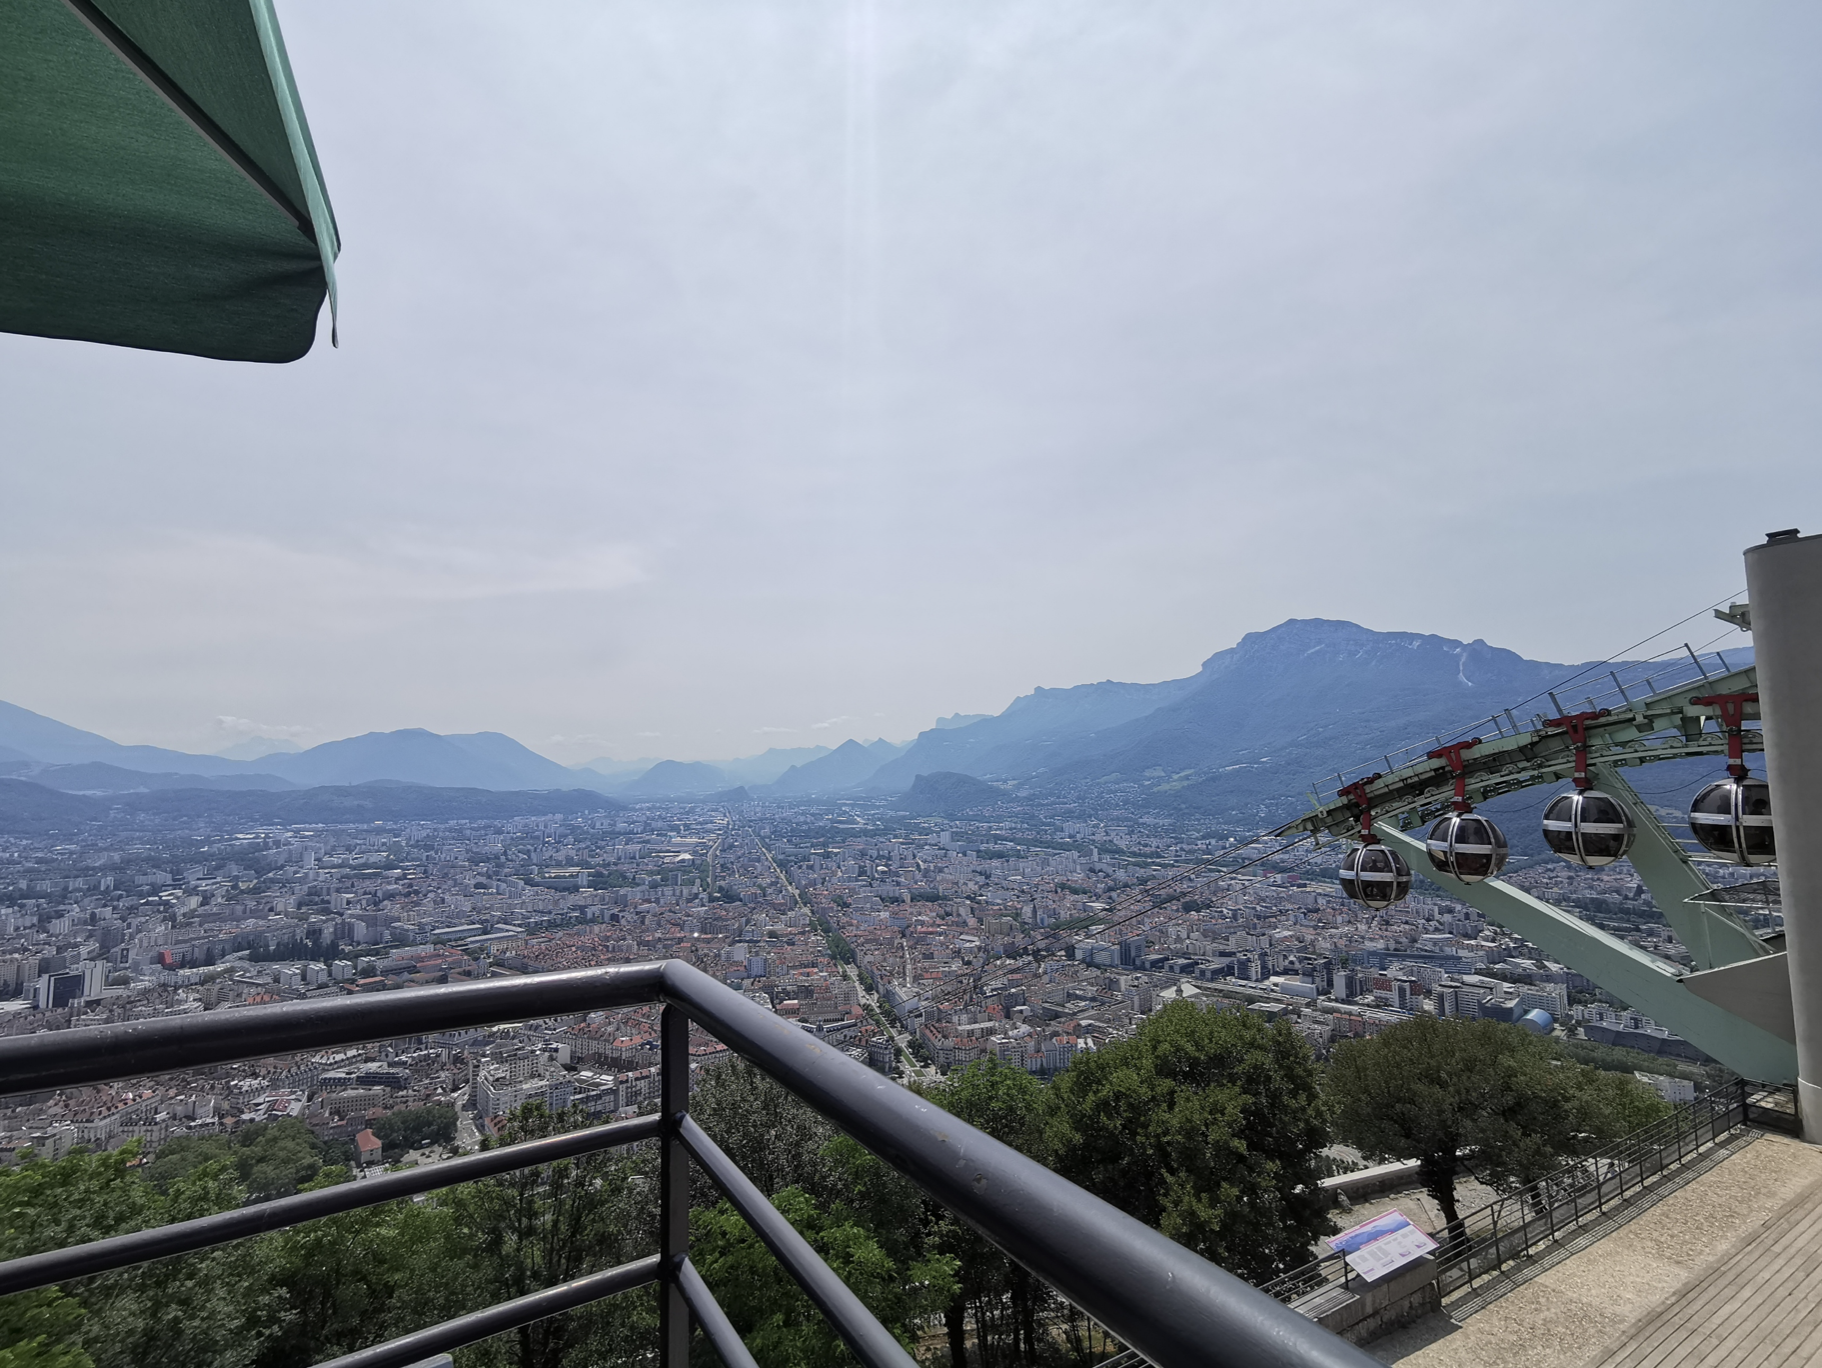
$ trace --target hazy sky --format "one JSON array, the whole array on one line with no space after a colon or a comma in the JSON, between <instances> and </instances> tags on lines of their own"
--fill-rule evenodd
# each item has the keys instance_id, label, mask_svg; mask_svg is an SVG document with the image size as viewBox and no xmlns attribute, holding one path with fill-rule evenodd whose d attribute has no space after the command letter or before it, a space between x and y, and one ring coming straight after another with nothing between
<instances>
[{"instance_id":1,"label":"hazy sky","mask_svg":"<svg viewBox=\"0 0 1822 1368\"><path fill-rule=\"evenodd\" d=\"M1243 634L1300 615L1479 638L1552 660L1598 657L1742 585L1739 551L1770 527L1822 525L1819 9L1798 3L1350 4L1160 0L650 0L476 5L313 0L280 11L343 234L341 348L267 368L0 335L0 698L127 740L213 750L257 728L307 743L376 728L501 729L565 761L603 754L713 757L876 734L904 738L950 711L996 711L1033 685L1179 676Z\"/></svg>"}]
</instances>

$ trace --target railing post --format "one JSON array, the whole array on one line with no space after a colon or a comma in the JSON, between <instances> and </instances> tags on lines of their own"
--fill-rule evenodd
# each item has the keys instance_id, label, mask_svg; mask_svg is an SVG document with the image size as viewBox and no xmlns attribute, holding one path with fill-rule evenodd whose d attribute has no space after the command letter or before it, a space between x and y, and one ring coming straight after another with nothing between
<instances>
[{"instance_id":1,"label":"railing post","mask_svg":"<svg viewBox=\"0 0 1822 1368\"><path fill-rule=\"evenodd\" d=\"M689 1092L689 1020L681 1008L669 1004L662 1009L660 1080L664 1130L661 1142L660 1200L660 1239L663 1276L660 1286L660 1368L688 1368L690 1343L690 1318L678 1275L688 1251L689 1217L689 1159L681 1135L680 1118L687 1113Z\"/></svg>"}]
</instances>

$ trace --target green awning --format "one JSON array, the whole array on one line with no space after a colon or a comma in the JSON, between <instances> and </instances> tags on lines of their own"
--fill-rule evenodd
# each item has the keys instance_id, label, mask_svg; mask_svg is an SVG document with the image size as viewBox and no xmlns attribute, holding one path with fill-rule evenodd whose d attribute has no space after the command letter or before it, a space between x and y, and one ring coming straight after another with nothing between
<instances>
[{"instance_id":1,"label":"green awning","mask_svg":"<svg viewBox=\"0 0 1822 1368\"><path fill-rule=\"evenodd\" d=\"M0 330L250 361L289 362L309 351L325 294L333 300L333 265L340 243L270 0L0 0Z\"/></svg>"}]
</instances>

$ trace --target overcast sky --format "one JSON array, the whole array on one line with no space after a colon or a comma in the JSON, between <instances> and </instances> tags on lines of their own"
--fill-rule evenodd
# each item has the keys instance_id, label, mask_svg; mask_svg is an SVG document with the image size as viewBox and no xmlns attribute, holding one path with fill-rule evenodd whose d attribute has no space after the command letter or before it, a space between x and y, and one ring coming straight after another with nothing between
<instances>
[{"instance_id":1,"label":"overcast sky","mask_svg":"<svg viewBox=\"0 0 1822 1368\"><path fill-rule=\"evenodd\" d=\"M1550 660L1597 658L1743 585L1738 552L1770 527L1822 525L1819 9L1798 3L1346 4L1172 0L607 0L475 5L313 0L280 11L343 235L341 341L287 367L260 367L0 336L0 697L122 740L213 750L256 730L308 743L373 729L502 730L555 757L723 757L857 736L908 737L943 712L996 711L1031 686L1181 676L1247 631L1310 615L1486 640Z\"/></svg>"}]
</instances>

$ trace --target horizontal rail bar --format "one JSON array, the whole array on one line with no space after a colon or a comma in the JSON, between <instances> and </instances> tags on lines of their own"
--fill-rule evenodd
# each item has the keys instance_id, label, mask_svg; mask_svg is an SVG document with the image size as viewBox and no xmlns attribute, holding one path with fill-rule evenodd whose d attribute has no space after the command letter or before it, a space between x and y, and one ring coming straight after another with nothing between
<instances>
[{"instance_id":1,"label":"horizontal rail bar","mask_svg":"<svg viewBox=\"0 0 1822 1368\"><path fill-rule=\"evenodd\" d=\"M758 1368L755 1360L691 1262L686 1258L680 1262L676 1277L684 1297L704 1333L727 1368Z\"/></svg>"},{"instance_id":2,"label":"horizontal rail bar","mask_svg":"<svg viewBox=\"0 0 1822 1368\"><path fill-rule=\"evenodd\" d=\"M661 1272L659 1255L653 1255L515 1299L319 1364L316 1368L406 1368L431 1357L568 1310L657 1281Z\"/></svg>"},{"instance_id":3,"label":"horizontal rail bar","mask_svg":"<svg viewBox=\"0 0 1822 1368\"><path fill-rule=\"evenodd\" d=\"M1244 1365L1248 1368L1378 1368L1376 1359L1114 1207L679 960L663 964L663 995L903 1174L1153 1363L1179 1368L1191 1365Z\"/></svg>"},{"instance_id":4,"label":"horizontal rail bar","mask_svg":"<svg viewBox=\"0 0 1822 1368\"><path fill-rule=\"evenodd\" d=\"M435 1164L338 1185L246 1207L0 1263L0 1296L189 1252L441 1188L658 1137L662 1120L649 1116L503 1147Z\"/></svg>"},{"instance_id":5,"label":"horizontal rail bar","mask_svg":"<svg viewBox=\"0 0 1822 1368\"><path fill-rule=\"evenodd\" d=\"M724 1191L732 1203L867 1368L917 1368L916 1361L748 1177L688 1114L678 1117L682 1138L690 1153Z\"/></svg>"},{"instance_id":6,"label":"horizontal rail bar","mask_svg":"<svg viewBox=\"0 0 1822 1368\"><path fill-rule=\"evenodd\" d=\"M662 965L657 963L566 971L244 1008L222 1009L186 1016L0 1039L0 1096L63 1088L405 1036L630 1006L656 1000Z\"/></svg>"}]
</instances>

